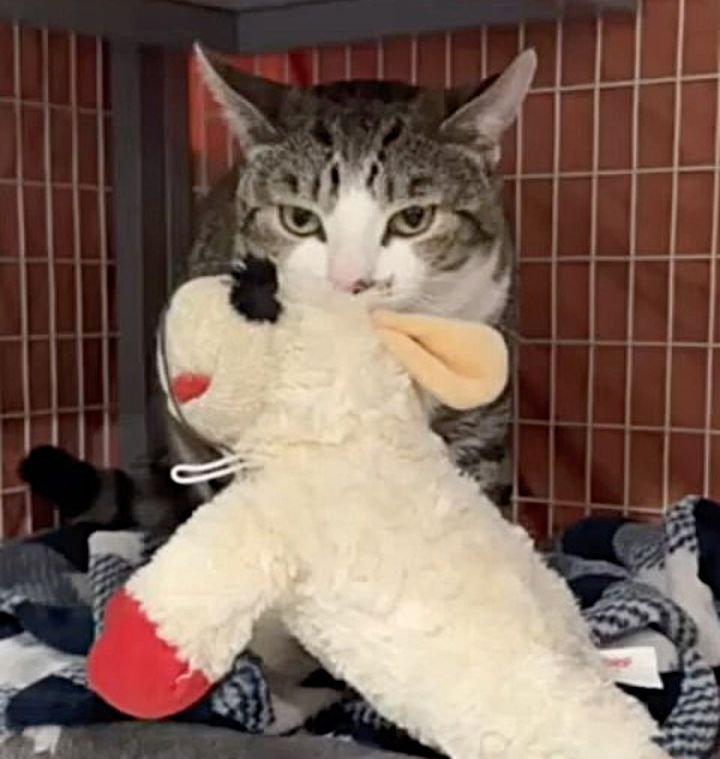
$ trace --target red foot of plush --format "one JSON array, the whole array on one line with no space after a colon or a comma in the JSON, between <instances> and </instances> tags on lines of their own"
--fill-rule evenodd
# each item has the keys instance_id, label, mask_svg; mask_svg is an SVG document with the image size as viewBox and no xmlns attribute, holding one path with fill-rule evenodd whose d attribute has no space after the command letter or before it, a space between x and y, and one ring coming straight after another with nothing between
<instances>
[{"instance_id":1,"label":"red foot of plush","mask_svg":"<svg viewBox=\"0 0 720 759\"><path fill-rule=\"evenodd\" d=\"M213 684L200 672L190 671L188 664L179 657L177 650L159 638L153 624L146 618L138 602L122 591L111 599L106 612L104 632L93 647L88 660L88 678L90 687L108 703L123 713L142 719L160 719L185 710L205 695Z\"/></svg>"}]
</instances>

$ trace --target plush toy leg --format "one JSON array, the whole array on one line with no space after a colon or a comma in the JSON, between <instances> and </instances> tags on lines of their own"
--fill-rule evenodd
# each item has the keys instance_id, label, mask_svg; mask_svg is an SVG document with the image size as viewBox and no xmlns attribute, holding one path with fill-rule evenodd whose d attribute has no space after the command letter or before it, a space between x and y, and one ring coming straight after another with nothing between
<instances>
[{"instance_id":1,"label":"plush toy leg","mask_svg":"<svg viewBox=\"0 0 720 759\"><path fill-rule=\"evenodd\" d=\"M202 698L212 686L212 681L200 671L193 671L177 650L162 639L135 599L124 590L119 592L111 599L106 610L104 631L91 652L88 664L88 676L91 688L118 710L140 719L159 719L184 710Z\"/></svg>"},{"instance_id":2,"label":"plush toy leg","mask_svg":"<svg viewBox=\"0 0 720 759\"><path fill-rule=\"evenodd\" d=\"M197 512L111 602L106 615L105 628L90 655L88 666L89 686L115 708L138 718L157 719L182 711L199 699L229 670L236 656L248 645L254 623L286 587L287 568L266 529L256 519L255 488L247 482L238 488L231 487Z\"/></svg>"}]
</instances>

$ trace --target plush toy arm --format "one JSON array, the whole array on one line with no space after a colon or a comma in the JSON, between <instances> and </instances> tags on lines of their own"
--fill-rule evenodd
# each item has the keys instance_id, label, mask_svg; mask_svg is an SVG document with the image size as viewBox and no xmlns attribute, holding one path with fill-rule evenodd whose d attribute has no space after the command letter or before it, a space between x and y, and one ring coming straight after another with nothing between
<instances>
[{"instance_id":1,"label":"plush toy arm","mask_svg":"<svg viewBox=\"0 0 720 759\"><path fill-rule=\"evenodd\" d=\"M91 688L117 709L138 718L157 719L182 711L198 700L229 670L234 659L248 644L254 622L287 586L288 567L273 537L257 518L253 500L254 486L244 482L241 488L231 486L195 514L111 602L106 613L105 626L90 655L87 672Z\"/></svg>"}]
</instances>

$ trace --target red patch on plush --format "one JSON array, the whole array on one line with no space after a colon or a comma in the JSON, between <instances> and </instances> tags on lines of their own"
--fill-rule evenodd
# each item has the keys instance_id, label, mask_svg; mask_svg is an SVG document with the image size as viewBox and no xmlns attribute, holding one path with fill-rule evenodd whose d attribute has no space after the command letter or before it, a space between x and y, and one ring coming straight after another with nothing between
<instances>
[{"instance_id":1,"label":"red patch on plush","mask_svg":"<svg viewBox=\"0 0 720 759\"><path fill-rule=\"evenodd\" d=\"M89 686L106 702L121 712L140 719L161 719L185 710L202 698L213 685L201 671L193 671L177 650L159 637L155 626L144 613L139 603L124 591L120 591L111 600L107 607L103 632L90 652L87 668Z\"/></svg>"},{"instance_id":2,"label":"red patch on plush","mask_svg":"<svg viewBox=\"0 0 720 759\"><path fill-rule=\"evenodd\" d=\"M201 396L206 392L212 382L209 377L205 375L190 373L182 373L172 380L171 385L171 391L174 398L180 403L186 403Z\"/></svg>"}]
</instances>

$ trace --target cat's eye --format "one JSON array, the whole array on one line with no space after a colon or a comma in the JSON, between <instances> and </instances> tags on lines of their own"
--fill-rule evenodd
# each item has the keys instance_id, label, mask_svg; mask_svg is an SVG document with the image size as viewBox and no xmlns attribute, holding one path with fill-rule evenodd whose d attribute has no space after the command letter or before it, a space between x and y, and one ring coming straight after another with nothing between
<instances>
[{"instance_id":1,"label":"cat's eye","mask_svg":"<svg viewBox=\"0 0 720 759\"><path fill-rule=\"evenodd\" d=\"M279 218L282 225L287 231L294 235L304 237L320 234L322 228L322 224L318 215L309 209L299 206L284 205L279 207Z\"/></svg>"},{"instance_id":2,"label":"cat's eye","mask_svg":"<svg viewBox=\"0 0 720 759\"><path fill-rule=\"evenodd\" d=\"M418 205L412 205L401 210L392 216L388 224L388 232L393 235L404 237L414 237L428 231L432 225L435 218L436 211L436 207L431 205L424 206Z\"/></svg>"}]
</instances>

